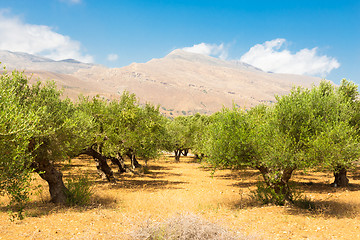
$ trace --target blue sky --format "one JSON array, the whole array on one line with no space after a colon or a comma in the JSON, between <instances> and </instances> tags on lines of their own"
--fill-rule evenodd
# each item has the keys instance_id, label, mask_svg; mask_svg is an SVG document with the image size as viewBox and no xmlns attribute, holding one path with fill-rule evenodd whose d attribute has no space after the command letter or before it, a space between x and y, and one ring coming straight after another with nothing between
<instances>
[{"instance_id":1,"label":"blue sky","mask_svg":"<svg viewBox=\"0 0 360 240\"><path fill-rule=\"evenodd\" d=\"M121 0L117 1L97 0L0 0L0 49L15 51L22 51L50 57L55 59L74 58L84 61L99 63L111 67L122 67L134 62L146 62L153 58L161 58L176 48L185 48L186 50L210 55L230 60L242 60L268 71L304 74L325 77L338 84L343 77L360 84L360 0L290 0L284 1L236 0L162 0L156 1L146 0Z\"/></svg>"}]
</instances>

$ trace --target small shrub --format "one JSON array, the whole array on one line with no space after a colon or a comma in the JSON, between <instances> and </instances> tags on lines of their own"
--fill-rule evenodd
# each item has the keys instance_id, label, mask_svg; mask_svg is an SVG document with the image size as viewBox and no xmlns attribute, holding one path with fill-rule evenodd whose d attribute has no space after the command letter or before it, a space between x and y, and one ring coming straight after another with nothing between
<instances>
[{"instance_id":1,"label":"small shrub","mask_svg":"<svg viewBox=\"0 0 360 240\"><path fill-rule=\"evenodd\" d=\"M148 221L138 230L131 234L132 239L160 240L186 240L190 239L203 240L225 240L246 239L250 239L230 231L216 224L207 221L202 219L198 216L193 214L180 214L168 219L164 222L159 223L155 223Z\"/></svg>"},{"instance_id":2,"label":"small shrub","mask_svg":"<svg viewBox=\"0 0 360 240\"><path fill-rule=\"evenodd\" d=\"M280 193L276 193L274 189L271 188L263 182L261 181L260 180L257 184L257 189L253 191L251 191L251 196L254 200L259 202L263 204L270 204L270 203L281 206L285 204L286 197L285 195Z\"/></svg>"},{"instance_id":3,"label":"small shrub","mask_svg":"<svg viewBox=\"0 0 360 240\"><path fill-rule=\"evenodd\" d=\"M263 204L267 204L271 203L277 205L283 206L285 204L286 198L284 194L278 193L277 193L271 188L261 181L260 180L257 184L257 189L251 192L252 193L251 197L255 200L258 201ZM313 210L316 208L315 203L311 201L312 200L308 198L299 190L301 189L296 188L295 185L290 185L290 193L291 191L290 201L296 206L302 209Z\"/></svg>"},{"instance_id":4,"label":"small shrub","mask_svg":"<svg viewBox=\"0 0 360 240\"><path fill-rule=\"evenodd\" d=\"M93 188L89 179L88 176L84 175L86 176L82 176L72 179L74 178L69 178L65 184L68 190L67 193L67 204L71 206L77 205L79 206L83 206L89 204L92 196L93 194Z\"/></svg>"},{"instance_id":5,"label":"small shrub","mask_svg":"<svg viewBox=\"0 0 360 240\"><path fill-rule=\"evenodd\" d=\"M18 220L23 220L25 218L25 214L24 210L25 208L24 204L18 204L14 205L8 206L9 210L8 209L9 220L13 222L13 221Z\"/></svg>"}]
</instances>

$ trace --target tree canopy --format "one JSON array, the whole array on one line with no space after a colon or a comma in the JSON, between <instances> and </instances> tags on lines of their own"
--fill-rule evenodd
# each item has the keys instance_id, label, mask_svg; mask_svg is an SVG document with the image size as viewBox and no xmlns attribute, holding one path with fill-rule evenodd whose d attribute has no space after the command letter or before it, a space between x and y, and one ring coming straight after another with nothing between
<instances>
[{"instance_id":1,"label":"tree canopy","mask_svg":"<svg viewBox=\"0 0 360 240\"><path fill-rule=\"evenodd\" d=\"M84 153L94 157L99 174L109 181L116 181L114 173L108 164L109 160L119 168L119 172L132 171L141 166L137 158L148 161L159 156L163 150L175 151L175 160L179 162L181 154L186 155L190 150L197 156L201 156L215 168L236 168L251 167L259 170L268 189L278 196L277 203L283 205L285 200L292 202L292 194L289 184L293 172L299 169L317 168L333 171L335 177L334 186L345 186L348 182L346 171L353 166L360 156L360 130L359 126L360 114L359 94L356 85L345 80L337 87L328 82L324 81L310 89L298 87L293 88L290 94L276 97L277 101L271 105L259 105L248 110L235 108L222 110L210 116L196 114L192 116L180 116L170 120L161 115L159 108L149 103L140 104L136 96L126 91L117 99L109 100L98 97L82 97L75 103L66 98L61 97L62 92L58 90L53 82L29 84L27 77L16 71L10 73L5 71L0 78L0 193L9 195L13 202L21 205L28 197L31 175L35 171L48 182L51 201L57 203L65 203L69 196L69 192L63 182L61 171L55 167L54 162L63 161ZM126 167L124 157L130 158L131 166Z\"/></svg>"},{"instance_id":2,"label":"tree canopy","mask_svg":"<svg viewBox=\"0 0 360 240\"><path fill-rule=\"evenodd\" d=\"M236 109L226 109L214 115L214 119L207 132L207 140L205 150L209 162L216 167L233 167L250 166L260 170L268 187L273 189L275 193L284 195L284 200L292 201L291 193L288 183L294 170L299 169L308 169L312 167L326 168L337 173L342 169L350 167L360 156L357 128L352 122L354 122L350 116L356 115L354 104L356 93L354 86L343 80L341 87L335 87L328 82L322 81L319 86L308 89L298 87L293 89L290 94L279 97L274 105L270 106L261 105L253 108L247 112Z\"/></svg>"}]
</instances>

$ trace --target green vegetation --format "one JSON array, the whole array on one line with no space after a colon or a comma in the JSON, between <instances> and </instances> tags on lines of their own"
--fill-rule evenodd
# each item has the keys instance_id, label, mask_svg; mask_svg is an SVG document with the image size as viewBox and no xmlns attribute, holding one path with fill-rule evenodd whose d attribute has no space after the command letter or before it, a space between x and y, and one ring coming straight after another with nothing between
<instances>
[{"instance_id":1,"label":"green vegetation","mask_svg":"<svg viewBox=\"0 0 360 240\"><path fill-rule=\"evenodd\" d=\"M261 188L269 188L265 190L275 196L270 198L277 204L294 201L289 185L289 181L294 171L300 169L320 168L334 171L336 179L334 185L343 186L347 185L346 170L356 162L360 156L358 129L352 116L356 116L356 86L344 80L338 89L326 81L321 82L319 86L311 89L294 88L290 94L277 98L277 103L271 106L260 105L247 112L237 109L230 110L226 109L214 115L213 123L209 126L204 151L210 164L216 168L221 167L251 167L260 170L266 185Z\"/></svg>"},{"instance_id":2,"label":"green vegetation","mask_svg":"<svg viewBox=\"0 0 360 240\"><path fill-rule=\"evenodd\" d=\"M141 167L136 158L139 157L145 160L145 162L158 156L163 145L162 139L165 133L165 124L166 118L161 115L158 108L150 104L140 105L137 100L134 94L129 94L128 92L124 92L119 101L107 102L95 97L91 101L87 98L82 98L79 105L80 108L94 119L95 127L90 133L89 138L91 142L88 147L84 152L94 157L98 164L98 170L104 178L110 181L115 181L113 174L106 160L110 159L112 163L118 166L120 172L131 171L137 168ZM125 155L131 159L131 168L125 167L124 159Z\"/></svg>"},{"instance_id":3,"label":"green vegetation","mask_svg":"<svg viewBox=\"0 0 360 240\"><path fill-rule=\"evenodd\" d=\"M9 195L11 201L11 205L15 205L21 217L24 203L28 200L28 191L31 178L32 169L30 167L33 157L27 151L31 137L39 132L37 130L40 120L39 114L44 110L40 108L36 110L32 107L28 108L24 106L22 98L18 96L18 92L23 91L28 92L26 82L21 74L17 72L9 74L6 71L0 78L0 165L0 193Z\"/></svg>"},{"instance_id":4,"label":"green vegetation","mask_svg":"<svg viewBox=\"0 0 360 240\"><path fill-rule=\"evenodd\" d=\"M146 162L157 157L165 150L175 152L175 161L180 161L181 155L187 155L190 151L197 157L206 161L214 168L254 168L261 172L264 182L258 185L257 197L263 201L282 205L286 202L295 203L296 197L288 184L294 171L312 169L328 170L334 172L334 186L346 186L348 182L346 173L360 157L359 123L360 117L360 109L357 86L344 79L339 87L335 87L328 82L322 81L320 85L311 89L295 88L288 95L277 97L277 102L269 106L260 105L247 111L237 108L225 109L210 116L197 114L190 116L179 116L169 120L160 114L159 108L149 104L140 104L134 94L124 92L118 100L107 101L98 97L80 97L77 103L60 98L61 94L53 82L28 84L28 79L17 71L9 73L5 71L0 78L0 193L9 195L12 205L16 207L20 218L29 194L31 175L35 171L48 182L51 201L60 204L84 204L89 201L92 192L87 179L81 178L64 184L61 171L54 166L56 162L67 160L84 153L93 157L97 164L98 173L106 180L115 182L116 178L107 161L117 165L119 173L133 171L143 166L138 162L138 157ZM131 166L125 166L124 157L130 158Z\"/></svg>"},{"instance_id":5,"label":"green vegetation","mask_svg":"<svg viewBox=\"0 0 360 240\"><path fill-rule=\"evenodd\" d=\"M14 71L15 72L3 74L0 79L1 83L1 127L1 168L0 191L9 195L15 205L21 206L28 198L28 189L31 173L34 171L39 173L41 177L49 183L49 189L51 196L51 201L55 203L66 203L66 188L62 180L62 174L54 166L54 162L64 160L76 155L83 148L87 145L87 139L86 135L87 129L91 128L92 120L78 110L68 99L60 100L60 93L56 88L54 83L49 82L44 85L39 83L29 86L27 78L18 72Z\"/></svg>"},{"instance_id":6,"label":"green vegetation","mask_svg":"<svg viewBox=\"0 0 360 240\"><path fill-rule=\"evenodd\" d=\"M76 205L79 206L83 206L89 204L92 196L93 195L93 191L91 183L87 175L83 176L79 176L74 179L70 177L65 184L68 190L66 193L67 197L67 205L72 206Z\"/></svg>"},{"instance_id":7,"label":"green vegetation","mask_svg":"<svg viewBox=\"0 0 360 240\"><path fill-rule=\"evenodd\" d=\"M125 154L132 159L132 169L141 166L137 161L135 156L148 160L158 156L163 145L161 139L165 131L165 117L160 115L159 109L149 104L142 106L138 103L134 95L124 92L119 101L108 102L97 98L89 99L82 97L76 105L68 99L60 99L61 93L52 81L42 84L38 82L32 86L28 85L28 79L19 72L15 71L11 73L4 73L0 79L1 108L0 133L1 149L0 160L0 193L9 195L11 202L21 212L28 198L31 174L36 171L43 179L47 181L52 202L62 204L73 202L74 191L64 184L61 171L54 166L56 162L70 159L82 153L86 153L94 157L98 164L98 170L107 180L112 181L114 177L111 169L107 163L107 158L118 165L120 170L127 171L122 158Z\"/></svg>"}]
</instances>

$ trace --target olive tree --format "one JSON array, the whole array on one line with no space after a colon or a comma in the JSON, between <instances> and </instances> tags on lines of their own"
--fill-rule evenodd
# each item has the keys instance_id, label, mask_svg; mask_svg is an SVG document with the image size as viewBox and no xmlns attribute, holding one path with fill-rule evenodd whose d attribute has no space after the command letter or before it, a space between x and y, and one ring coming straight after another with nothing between
<instances>
[{"instance_id":1,"label":"olive tree","mask_svg":"<svg viewBox=\"0 0 360 240\"><path fill-rule=\"evenodd\" d=\"M78 110L69 99L62 100L60 97L61 92L57 90L54 82L49 82L44 85L39 82L31 87L31 93L27 101L37 107L43 107L44 111L40 115L40 123L38 127L40 134L33 135L30 141L29 150L33 156L34 160L31 166L41 177L48 182L52 202L57 203L66 203L67 195L67 191L62 179L62 173L55 167L54 163L58 161L63 161L79 154L84 147L88 144L87 132L92 128L92 118L83 112Z\"/></svg>"},{"instance_id":2,"label":"olive tree","mask_svg":"<svg viewBox=\"0 0 360 240\"><path fill-rule=\"evenodd\" d=\"M88 133L88 137L89 141L87 147L80 153L86 154L93 157L96 163L96 166L99 176L105 180L110 181L115 181L114 175L112 170L110 166L108 165L107 160L109 157L105 151L110 147L104 146L107 142L109 133L109 130L111 134L115 129L111 130L108 126L112 126L112 123L116 116L113 116L109 110L109 103L98 97L95 97L90 100L89 97L80 96L78 107L79 109L93 118L94 126ZM123 164L122 165L116 157L112 160L118 164L120 172L124 172L125 168ZM116 115L118 113L115 111Z\"/></svg>"},{"instance_id":3,"label":"olive tree","mask_svg":"<svg viewBox=\"0 0 360 240\"><path fill-rule=\"evenodd\" d=\"M88 117L76 109L69 99L64 100L60 99L61 92L57 90L54 82L49 82L44 85L39 82L31 86L28 83L28 78L15 70L11 75L7 74L3 74L1 78L2 83L1 85L2 91L7 97L1 99L1 104L4 108L1 112L4 116L1 121L8 120L2 126L4 146L11 144L18 149L14 153L12 148L2 149L0 150L5 153L4 166L2 170L10 172L7 168L10 167L19 171L13 177L17 179L18 183L22 181L28 182L29 172L33 171L38 172L41 177L47 181L52 202L57 203L66 203L67 195L68 192L62 180L62 174L54 165L56 161L62 161L76 155L86 144L86 133L92 124L92 119ZM7 157L7 151L11 155ZM15 118L10 116L15 114ZM5 173L2 177L6 177Z\"/></svg>"},{"instance_id":4,"label":"olive tree","mask_svg":"<svg viewBox=\"0 0 360 240\"><path fill-rule=\"evenodd\" d=\"M95 120L95 127L89 136L91 143L84 152L94 157L96 161L99 174L105 179L109 181L115 181L114 175L110 167L106 162L110 159L112 163L118 166L120 173L127 171L132 171L136 168L142 167L137 160L137 157L144 159L146 164L149 159L158 157L163 145L163 137L165 130L165 119L160 113L158 108L148 103L141 105L134 94L131 94L125 91L121 96L119 100L106 101L96 97L91 100L87 98L82 98L79 105L81 109L91 115ZM125 156L129 157L131 164L131 168L127 167L124 160Z\"/></svg>"},{"instance_id":5,"label":"olive tree","mask_svg":"<svg viewBox=\"0 0 360 240\"><path fill-rule=\"evenodd\" d=\"M204 147L204 151L208 161L214 168L235 167L244 167L252 164L253 157L255 156L254 147L251 140L252 136L251 126L248 119L249 117L244 111L237 109L223 109L221 112L215 113L212 117L211 123L207 129Z\"/></svg>"},{"instance_id":6,"label":"olive tree","mask_svg":"<svg viewBox=\"0 0 360 240\"><path fill-rule=\"evenodd\" d=\"M207 150L208 160L215 166L234 167L248 166L258 169L261 173L268 188L281 198L276 199L278 204L283 204L285 200L292 202L292 195L289 185L289 181L295 169L307 169L313 167L321 167L336 171L338 166L345 167L352 165L359 156L359 140L357 136L355 127L350 124L348 118L353 112L351 102L345 101L337 88L324 80L319 86L311 89L295 88L287 95L277 98L277 102L271 106L260 105L247 112L239 110L225 110L214 115L214 120L209 126L207 142Z\"/></svg>"},{"instance_id":7,"label":"olive tree","mask_svg":"<svg viewBox=\"0 0 360 240\"><path fill-rule=\"evenodd\" d=\"M188 143L192 153L194 154L196 158L201 160L204 156L205 141L204 140L206 130L211 121L211 117L197 113L197 114L190 116L188 116L188 129L189 127L187 138L188 136Z\"/></svg>"},{"instance_id":8,"label":"olive tree","mask_svg":"<svg viewBox=\"0 0 360 240\"><path fill-rule=\"evenodd\" d=\"M32 170L30 166L33 160L32 156L28 151L29 143L32 136L38 133L37 126L38 128L40 120L39 115L43 110L42 108L35 109L34 107L27 108L23 103L24 99L19 97L19 92L28 92L28 88L25 80L21 73L15 71L11 73L5 72L0 77L0 194L7 194L10 198L12 204L21 205L28 200L28 193Z\"/></svg>"},{"instance_id":9,"label":"olive tree","mask_svg":"<svg viewBox=\"0 0 360 240\"><path fill-rule=\"evenodd\" d=\"M339 87L328 85L327 96L332 99L327 101L330 105L327 107L333 111L329 113L321 113L324 117L323 123L326 130L322 132L318 139L313 142L315 151L313 152L322 159L321 168L333 171L335 179L332 185L344 187L348 185L349 181L347 177L347 170L353 167L355 160L359 157L359 153L357 150L359 147L359 139L360 103L358 99L359 94L358 90L358 86L353 83L343 79Z\"/></svg>"},{"instance_id":10,"label":"olive tree","mask_svg":"<svg viewBox=\"0 0 360 240\"><path fill-rule=\"evenodd\" d=\"M192 128L192 120L193 116L179 116L173 119L168 119L166 126L167 132L167 142L166 149L169 151L173 151L175 155L175 161L179 163L181 154L185 156L187 155L189 151L192 147L194 142Z\"/></svg>"}]
</instances>

